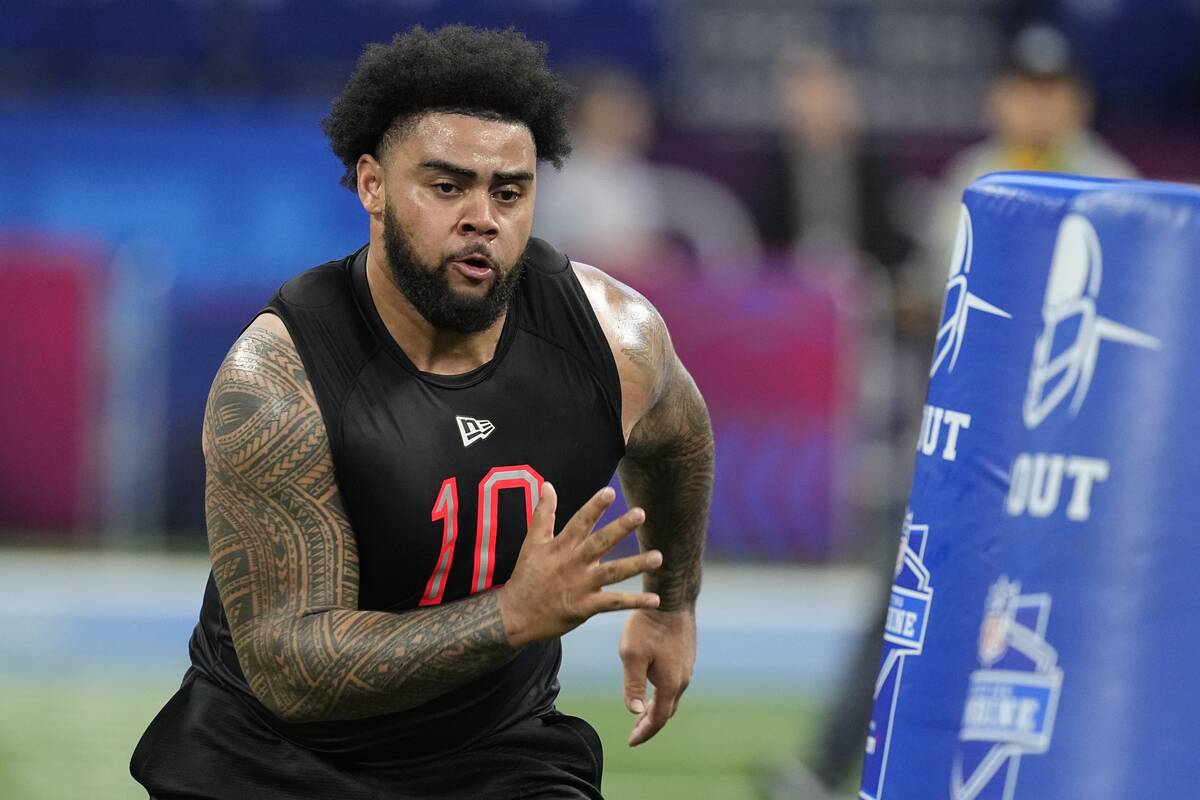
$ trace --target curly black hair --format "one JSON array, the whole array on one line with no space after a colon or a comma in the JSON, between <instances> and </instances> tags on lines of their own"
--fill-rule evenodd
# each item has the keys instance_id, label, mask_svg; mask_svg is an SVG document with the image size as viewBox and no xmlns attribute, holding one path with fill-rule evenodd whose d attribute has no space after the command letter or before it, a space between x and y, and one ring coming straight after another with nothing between
<instances>
[{"instance_id":1,"label":"curly black hair","mask_svg":"<svg viewBox=\"0 0 1200 800\"><path fill-rule=\"evenodd\" d=\"M390 44L371 44L364 50L350 79L321 123L333 151L346 168L341 183L352 190L356 188L356 163L362 154L379 154L381 144L406 130L404 126L430 111L448 111L524 123L530 130L539 160L550 162L560 169L570 151L566 115L570 92L566 83L545 65L546 45L532 42L515 29L495 31L455 24L430 32L419 26L395 36Z\"/></svg>"}]
</instances>

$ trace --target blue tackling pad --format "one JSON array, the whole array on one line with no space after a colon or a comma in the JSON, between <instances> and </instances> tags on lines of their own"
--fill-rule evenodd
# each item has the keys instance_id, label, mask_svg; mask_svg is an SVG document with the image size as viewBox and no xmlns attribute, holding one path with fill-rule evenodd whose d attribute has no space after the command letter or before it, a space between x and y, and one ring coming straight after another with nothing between
<instances>
[{"instance_id":1,"label":"blue tackling pad","mask_svg":"<svg viewBox=\"0 0 1200 800\"><path fill-rule=\"evenodd\" d=\"M1192 726L1200 710L1200 487L1200 356L1194 349L1200 342L1200 189L1161 183L1089 179L1039 173L1005 173L983 177L966 190L936 344L907 518L903 528L859 796L863 800L1012 800L1016 798L1088 798L1092 800L1197 796L1200 764Z\"/></svg>"}]
</instances>

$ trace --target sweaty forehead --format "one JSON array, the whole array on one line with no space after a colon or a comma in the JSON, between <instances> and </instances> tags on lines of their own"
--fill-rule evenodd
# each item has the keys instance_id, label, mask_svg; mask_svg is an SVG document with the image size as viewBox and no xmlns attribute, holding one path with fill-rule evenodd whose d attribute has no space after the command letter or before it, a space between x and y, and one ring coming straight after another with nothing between
<instances>
[{"instance_id":1,"label":"sweaty forehead","mask_svg":"<svg viewBox=\"0 0 1200 800\"><path fill-rule=\"evenodd\" d=\"M503 120L488 120L462 114L435 112L422 116L399 144L399 149L414 165L429 160L444 161L475 170L482 175L493 172L533 171L536 160L536 149L529 129L523 123Z\"/></svg>"}]
</instances>

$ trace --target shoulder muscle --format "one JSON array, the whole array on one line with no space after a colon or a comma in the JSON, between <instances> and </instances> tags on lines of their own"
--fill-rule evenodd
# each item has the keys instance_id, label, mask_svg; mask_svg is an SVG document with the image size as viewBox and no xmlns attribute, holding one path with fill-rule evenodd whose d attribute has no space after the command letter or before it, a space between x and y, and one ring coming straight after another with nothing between
<instances>
[{"instance_id":1,"label":"shoulder muscle","mask_svg":"<svg viewBox=\"0 0 1200 800\"><path fill-rule=\"evenodd\" d=\"M261 315L237 340L219 369L210 392L204 420L204 446L206 466L206 517L214 575L239 653L244 659L245 641L268 619L298 615L314 608L353 607L357 601L357 561L353 538L335 482L332 457L320 412L302 364L283 323L272 315Z\"/></svg>"},{"instance_id":2,"label":"shoulder muscle","mask_svg":"<svg viewBox=\"0 0 1200 800\"><path fill-rule=\"evenodd\" d=\"M622 393L622 425L627 439L637 423L661 396L678 365L665 324L654 306L641 294L596 268L572 261L572 266L594 310L614 355L620 377Z\"/></svg>"}]
</instances>

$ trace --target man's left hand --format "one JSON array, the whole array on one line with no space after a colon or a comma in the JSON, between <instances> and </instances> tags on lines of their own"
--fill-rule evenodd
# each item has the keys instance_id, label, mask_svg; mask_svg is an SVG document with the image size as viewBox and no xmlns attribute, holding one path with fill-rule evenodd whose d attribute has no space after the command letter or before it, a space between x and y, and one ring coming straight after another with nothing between
<instances>
[{"instance_id":1,"label":"man's left hand","mask_svg":"<svg viewBox=\"0 0 1200 800\"><path fill-rule=\"evenodd\" d=\"M624 698L627 709L638 716L628 741L629 746L636 746L648 740L664 727L676 710L682 694L690 683L696 652L695 614L693 610L669 611L641 609L632 612L624 626L619 644L619 654L624 666ZM654 686L653 698L647 701L647 680Z\"/></svg>"}]
</instances>

